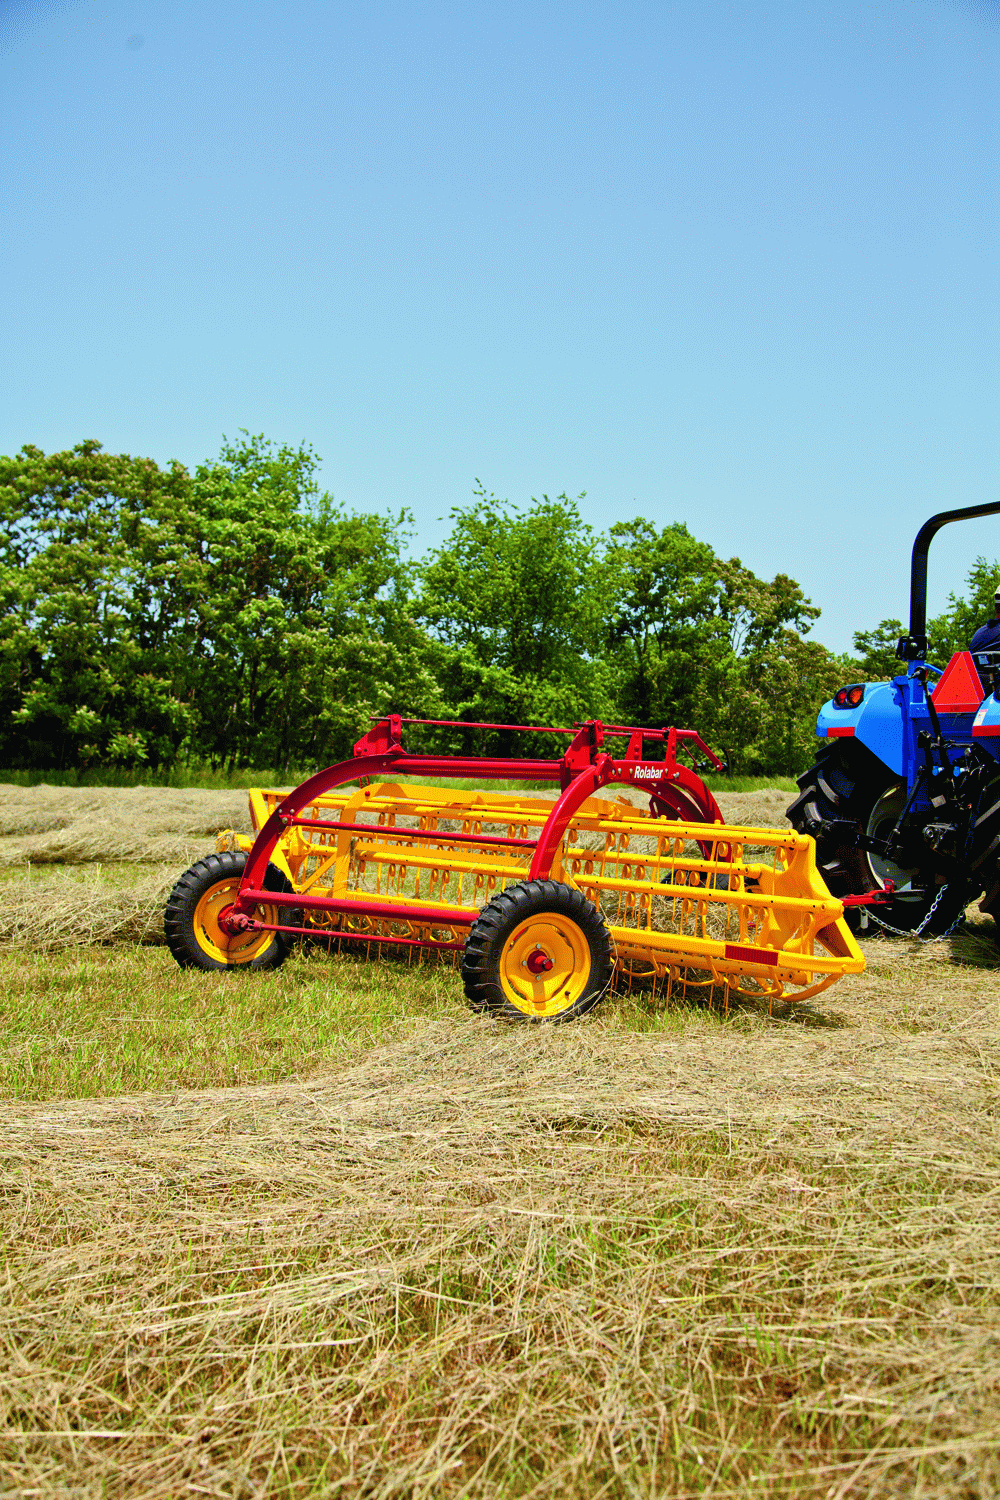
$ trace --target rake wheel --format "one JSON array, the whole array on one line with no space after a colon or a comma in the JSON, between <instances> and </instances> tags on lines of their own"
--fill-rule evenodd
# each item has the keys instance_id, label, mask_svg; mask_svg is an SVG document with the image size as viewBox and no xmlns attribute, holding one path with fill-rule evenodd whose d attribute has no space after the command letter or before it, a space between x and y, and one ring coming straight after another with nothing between
<instances>
[{"instance_id":1,"label":"rake wheel","mask_svg":"<svg viewBox=\"0 0 1000 1500\"><path fill-rule=\"evenodd\" d=\"M472 1008L518 1023L561 1022L578 1018L594 1007L609 988L612 964L610 936L601 912L577 890L554 880L532 880L511 886L490 901L473 924L463 953L462 974L466 995Z\"/></svg>"},{"instance_id":2,"label":"rake wheel","mask_svg":"<svg viewBox=\"0 0 1000 1500\"><path fill-rule=\"evenodd\" d=\"M294 938L287 934L271 932L251 932L230 937L219 925L219 916L235 902L248 855L240 850L210 855L194 864L177 882L167 902L164 920L166 941L180 967L195 967L210 971L263 970L276 968L283 962ZM302 926L302 913L283 906L257 907L260 919L292 926ZM286 876L273 865L267 866L264 889L285 892L293 890Z\"/></svg>"}]
</instances>

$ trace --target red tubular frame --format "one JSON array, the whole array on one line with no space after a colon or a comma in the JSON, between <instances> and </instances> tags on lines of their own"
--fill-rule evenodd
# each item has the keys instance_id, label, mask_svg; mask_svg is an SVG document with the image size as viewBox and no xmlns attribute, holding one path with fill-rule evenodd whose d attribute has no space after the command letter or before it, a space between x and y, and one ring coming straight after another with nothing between
<instances>
[{"instance_id":1,"label":"red tubular frame","mask_svg":"<svg viewBox=\"0 0 1000 1500\"><path fill-rule=\"evenodd\" d=\"M317 826L297 815L317 798L347 782L392 772L410 775L528 780L558 784L561 792L536 841L499 839L488 836L435 834L440 840L535 848L527 879L547 878L567 825L582 803L602 787L615 782L649 787L651 808L687 821L722 823L723 816L712 793L691 769L677 762L678 746L702 751L718 770L723 765L695 731L670 728L657 730L605 725L594 719L569 731L528 726L467 724L462 721L405 720L393 714L376 722L354 748L354 757L318 772L285 797L263 824L248 857L235 903L219 923L233 933L266 928L251 915L259 903L441 926L469 926L478 917L478 909L412 906L371 899L320 897L264 890L264 876L273 850L288 826ZM519 760L515 758L412 755L402 745L402 723L573 734L571 746L556 760ZM665 744L663 761L643 761L643 740ZM628 738L626 754L618 759L604 749L605 739ZM391 835L391 827L346 824L319 824L332 831L348 827ZM347 934L310 929L321 937Z\"/></svg>"}]
</instances>

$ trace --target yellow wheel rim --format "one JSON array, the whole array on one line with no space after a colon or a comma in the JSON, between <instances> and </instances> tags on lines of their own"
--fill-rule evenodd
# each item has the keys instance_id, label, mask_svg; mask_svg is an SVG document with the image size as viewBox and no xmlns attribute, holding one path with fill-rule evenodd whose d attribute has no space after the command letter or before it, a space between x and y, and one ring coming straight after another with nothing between
<instances>
[{"instance_id":1,"label":"yellow wheel rim","mask_svg":"<svg viewBox=\"0 0 1000 1500\"><path fill-rule=\"evenodd\" d=\"M235 902L240 883L237 875L223 879L208 889L199 900L194 912L194 937L200 948L218 963L229 965L248 965L270 946L276 934L270 932L257 933L253 932L230 936L219 926L219 918L223 911ZM275 907L256 907L255 914L268 923L281 920L275 914Z\"/></svg>"},{"instance_id":2,"label":"yellow wheel rim","mask_svg":"<svg viewBox=\"0 0 1000 1500\"><path fill-rule=\"evenodd\" d=\"M522 1013L536 1017L552 1017L572 1008L586 994L591 972L590 946L579 926L570 919L556 913L544 913L525 919L514 931L503 948L499 964L501 986L507 999Z\"/></svg>"}]
</instances>

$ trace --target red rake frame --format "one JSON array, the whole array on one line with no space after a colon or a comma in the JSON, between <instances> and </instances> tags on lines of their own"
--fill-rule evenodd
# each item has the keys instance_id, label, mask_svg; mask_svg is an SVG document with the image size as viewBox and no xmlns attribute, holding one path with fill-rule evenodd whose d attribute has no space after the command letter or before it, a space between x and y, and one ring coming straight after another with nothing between
<instances>
[{"instance_id":1,"label":"red rake frame","mask_svg":"<svg viewBox=\"0 0 1000 1500\"><path fill-rule=\"evenodd\" d=\"M386 903L373 899L323 897L265 890L264 877L273 851L287 828L314 826L300 815L313 801L345 783L386 773L490 780L507 779L559 785L560 793L536 841L518 841L521 847L535 848L527 879L546 879L569 822L586 799L608 784L636 785L649 792L651 810L657 815L692 822L723 823L723 816L714 796L694 770L678 760L678 749L702 753L714 769L723 770L723 763L694 730L671 728L655 729L605 725L597 719L565 728L415 719L392 715L381 719L354 745L353 756L314 775L283 799L261 827L247 860L237 897L229 911L219 916L220 926L231 935L260 930L294 930L259 921L252 914L259 904L386 918ZM558 759L540 760L506 757L412 755L403 745L403 724L572 735L572 742ZM392 908L392 919L460 929L471 926L479 914L478 909L412 906ZM643 759L645 741L664 746L663 760ZM614 756L604 743L615 740L627 740L624 755ZM510 841L477 834L474 841L481 847Z\"/></svg>"}]
</instances>

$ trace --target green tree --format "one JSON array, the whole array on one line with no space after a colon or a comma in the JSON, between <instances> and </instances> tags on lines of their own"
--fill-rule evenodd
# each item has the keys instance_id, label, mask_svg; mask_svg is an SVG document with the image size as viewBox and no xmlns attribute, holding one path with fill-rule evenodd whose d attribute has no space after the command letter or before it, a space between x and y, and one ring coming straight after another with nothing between
<instances>
[{"instance_id":1,"label":"green tree","mask_svg":"<svg viewBox=\"0 0 1000 1500\"><path fill-rule=\"evenodd\" d=\"M0 588L4 609L0 647L4 714L0 731L0 753L8 764L62 766L98 761L122 764L162 761L187 732L189 709L176 695L158 652L145 650L134 629L134 595L142 568L126 538L136 516L151 509L166 516L184 499L188 476L179 464L162 472L152 460L106 455L97 441L85 441L69 452L47 456L29 444L14 458L0 457Z\"/></svg>"},{"instance_id":2,"label":"green tree","mask_svg":"<svg viewBox=\"0 0 1000 1500\"><path fill-rule=\"evenodd\" d=\"M648 520L640 519L611 525L603 562L610 609L607 630L608 643L617 667L621 711L626 718L641 724L653 724L665 700L674 701L683 696L683 684L692 655L701 649L707 637L721 640L723 627L718 612L720 586L718 562L712 548L692 537L683 523L671 523L659 531Z\"/></svg>"},{"instance_id":3,"label":"green tree","mask_svg":"<svg viewBox=\"0 0 1000 1500\"><path fill-rule=\"evenodd\" d=\"M409 517L348 514L319 492L314 479L316 459L309 449L274 448L262 438L244 434L239 442L225 444L217 461L198 467L193 478L188 547L201 558L204 599L197 605L200 630L192 655L199 678L213 685L200 714L200 750L212 762L285 766L344 755L372 716L390 710L440 712L440 698L424 662L426 642L409 613L409 569L401 558Z\"/></svg>"},{"instance_id":4,"label":"green tree","mask_svg":"<svg viewBox=\"0 0 1000 1500\"><path fill-rule=\"evenodd\" d=\"M602 658L605 597L598 539L581 518L576 502L565 495L532 499L527 509L499 501L477 482L476 504L452 510L452 530L442 547L431 553L421 568L421 589L415 610L436 640L434 670L454 714L471 721L571 724L575 718L610 715L609 674ZM494 736L491 745L516 750L528 748L519 737Z\"/></svg>"},{"instance_id":5,"label":"green tree","mask_svg":"<svg viewBox=\"0 0 1000 1500\"><path fill-rule=\"evenodd\" d=\"M735 769L788 772L809 763L814 737L815 714L838 670L825 648L802 639L820 613L793 579L781 574L768 584L736 559L724 561L676 522L659 531L642 518L611 527L605 559L613 606L609 624L609 648L619 670L618 691L626 716L642 723L694 726Z\"/></svg>"},{"instance_id":6,"label":"green tree","mask_svg":"<svg viewBox=\"0 0 1000 1500\"><path fill-rule=\"evenodd\" d=\"M390 710L441 712L440 693L426 662L429 644L409 613L409 570L400 556L408 518L347 514L316 489L314 454L245 435L191 475L178 463L162 471L150 460L105 454L95 441L48 457L31 446L0 462L0 596L0 691L4 713L0 755L10 765L71 766L92 763L169 765L180 755L217 764L300 764L345 754L371 716Z\"/></svg>"},{"instance_id":7,"label":"green tree","mask_svg":"<svg viewBox=\"0 0 1000 1500\"><path fill-rule=\"evenodd\" d=\"M859 659L856 664L852 663L852 671L860 681L888 680L905 670L905 665L895 654L898 640L908 633L900 620L894 618L882 620L873 630L854 632L853 643Z\"/></svg>"},{"instance_id":8,"label":"green tree","mask_svg":"<svg viewBox=\"0 0 1000 1500\"><path fill-rule=\"evenodd\" d=\"M988 561L986 557L978 556L967 577L967 594L963 597L949 594L949 608L929 623L928 634L931 645L929 654L933 654L936 664L944 666L954 653L968 649L975 631L995 616L994 593L1000 583L1000 561Z\"/></svg>"}]
</instances>

